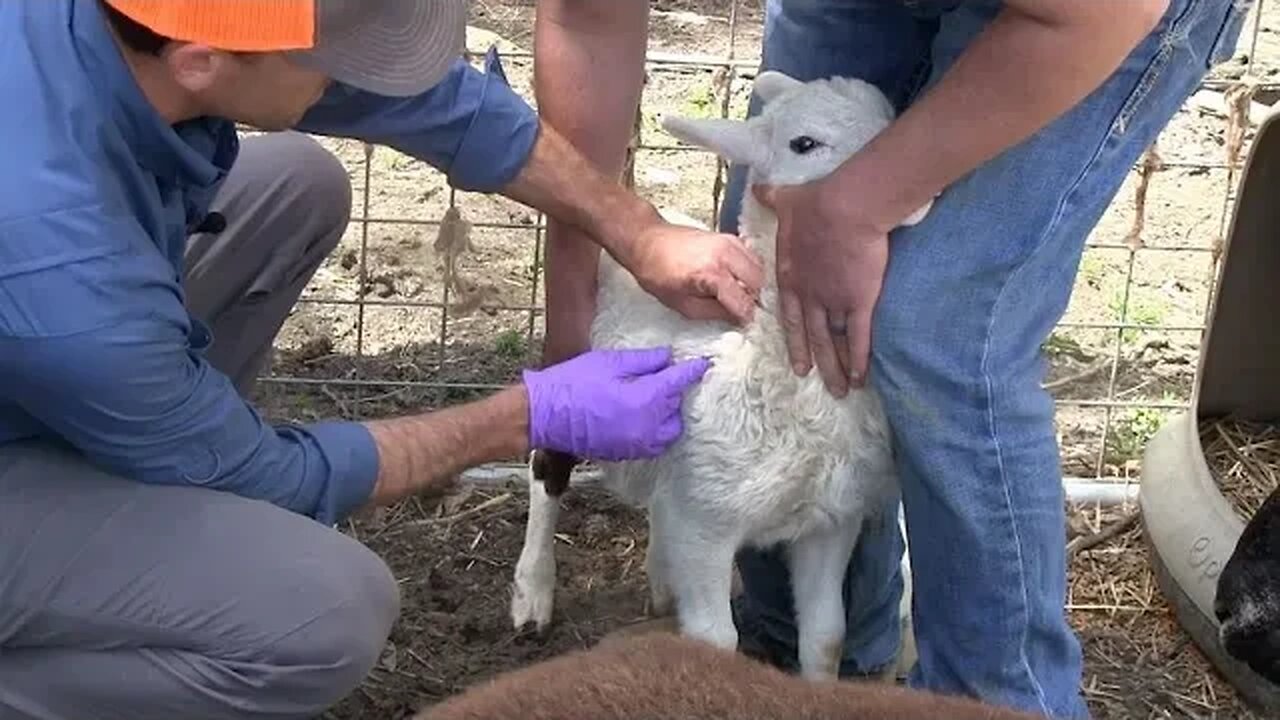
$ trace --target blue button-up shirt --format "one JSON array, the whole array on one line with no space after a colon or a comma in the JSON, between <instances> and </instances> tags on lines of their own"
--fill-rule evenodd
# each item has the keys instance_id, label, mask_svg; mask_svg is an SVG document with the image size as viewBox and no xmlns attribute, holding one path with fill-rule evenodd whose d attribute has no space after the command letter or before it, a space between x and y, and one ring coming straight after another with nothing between
<instances>
[{"instance_id":1,"label":"blue button-up shirt","mask_svg":"<svg viewBox=\"0 0 1280 720\"><path fill-rule=\"evenodd\" d=\"M204 118L171 127L146 101L114 43L97 0L7 0L0 4L0 84L7 102L0 116L0 411L0 446L37 437L73 446L99 466L142 483L196 485L265 500L326 523L335 523L367 500L379 468L373 438L361 423L335 421L301 425L270 425L203 356L213 337L186 311L182 281L183 258L189 230L199 223L239 150L233 122ZM359 138L397 148L444 171L459 189L492 192L514 178L528 157L537 134L537 115L506 83L492 54L487 72L479 72L460 58L443 82L419 97L392 100L335 84L299 129L321 134Z\"/></svg>"}]
</instances>

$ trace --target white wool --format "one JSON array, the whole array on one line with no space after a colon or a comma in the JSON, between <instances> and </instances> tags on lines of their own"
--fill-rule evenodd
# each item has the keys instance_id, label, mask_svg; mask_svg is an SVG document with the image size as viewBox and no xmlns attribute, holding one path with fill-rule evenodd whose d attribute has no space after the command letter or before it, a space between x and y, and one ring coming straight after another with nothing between
<instances>
[{"instance_id":1,"label":"white wool","mask_svg":"<svg viewBox=\"0 0 1280 720\"><path fill-rule=\"evenodd\" d=\"M597 311L591 330L593 348L628 348L672 345L677 358L711 357L714 365L687 395L684 406L685 434L663 456L652 460L602 464L604 485L626 500L649 508L651 528L648 570L656 612L675 606L683 632L723 647L736 647L737 636L728 607L733 556L742 546L788 545L801 639L800 660L806 677L830 677L836 673L844 628L841 587L847 563L866 515L897 493L890 436L878 395L870 388L852 390L842 399L828 393L816 369L799 378L791 368L778 316L774 258L776 218L745 192L739 234L764 259L766 284L752 324L742 329L724 323L687 320L643 291L631 275L606 254L602 255ZM761 114L748 120L669 118L663 124L673 135L750 168L749 183L800 184L829 174L893 120L892 106L874 86L855 79L838 78L802 83L774 71L760 74L754 90L766 101ZM554 578L554 527L559 508L534 481L526 545L516 572L513 619L518 627L532 620L541 628L550 620ZM907 220L916 223L928 209L928 205ZM667 212L673 222L695 223Z\"/></svg>"}]
</instances>

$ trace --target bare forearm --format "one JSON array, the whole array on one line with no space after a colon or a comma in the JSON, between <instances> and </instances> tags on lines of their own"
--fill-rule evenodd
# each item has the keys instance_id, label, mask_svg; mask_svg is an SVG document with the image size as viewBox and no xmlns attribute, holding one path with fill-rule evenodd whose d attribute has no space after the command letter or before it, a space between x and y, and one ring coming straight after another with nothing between
<instances>
[{"instance_id":1,"label":"bare forearm","mask_svg":"<svg viewBox=\"0 0 1280 720\"><path fill-rule=\"evenodd\" d=\"M1128 0L1124 3L1075 3L1058 0L1022 0L1007 2L1007 7L957 60L940 82L862 151L843 166L826 188L843 197L860 197L858 203L873 213L870 220L885 232L960 177L1049 124L1102 84L1158 21L1165 2Z\"/></svg>"},{"instance_id":2,"label":"bare forearm","mask_svg":"<svg viewBox=\"0 0 1280 720\"><path fill-rule=\"evenodd\" d=\"M621 170L642 87L647 36L648 0L614 0L606 4L593 0L539 0L535 33L535 88L540 114L596 166L611 176L617 175Z\"/></svg>"},{"instance_id":3,"label":"bare forearm","mask_svg":"<svg viewBox=\"0 0 1280 720\"><path fill-rule=\"evenodd\" d=\"M592 238L622 264L630 268L638 248L636 239L642 232L663 221L656 208L600 171L580 153L553 127L542 120L540 133L528 160L515 180L501 191L505 196L535 208Z\"/></svg>"},{"instance_id":4,"label":"bare forearm","mask_svg":"<svg viewBox=\"0 0 1280 720\"><path fill-rule=\"evenodd\" d=\"M535 89L541 116L606 176L617 178L621 172L643 81L643 64L647 41L648 0L616 0L605 5L591 0L539 0L535 30ZM584 233L553 218L549 222L546 252L547 339L543 361L554 362L586 349L594 307L599 247Z\"/></svg>"},{"instance_id":5,"label":"bare forearm","mask_svg":"<svg viewBox=\"0 0 1280 720\"><path fill-rule=\"evenodd\" d=\"M523 455L528 449L528 397L523 387L512 387L482 400L416 416L367 422L378 450L380 471L370 503L374 505L384 505L412 495L441 491L447 488L456 476L464 470L489 462Z\"/></svg>"}]
</instances>

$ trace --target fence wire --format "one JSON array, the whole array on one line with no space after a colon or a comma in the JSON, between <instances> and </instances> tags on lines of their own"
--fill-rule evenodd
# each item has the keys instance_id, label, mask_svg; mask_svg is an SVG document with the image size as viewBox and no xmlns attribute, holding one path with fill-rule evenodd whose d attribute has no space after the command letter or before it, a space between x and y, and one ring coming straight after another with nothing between
<instances>
[{"instance_id":1,"label":"fence wire","mask_svg":"<svg viewBox=\"0 0 1280 720\"><path fill-rule=\"evenodd\" d=\"M357 194L348 236L329 266L354 277L354 290L343 293L314 280L285 328L295 330L290 348L283 338L274 369L260 379L269 412L299 420L333 416L361 418L435 408L463 401L509 384L520 367L537 359L542 331L545 216L513 204L489 204L479 213L480 197L448 188L439 172L406 160L388 148L321 140L335 149L350 171ZM1256 72L1264 0L1256 0L1229 72L1214 72L1200 87L1222 97L1221 158L1198 155L1166 158L1165 132L1138 165L1107 216L1133 215L1128 232L1112 239L1096 232L1086 245L1086 262L1099 253L1119 254L1107 272L1088 274L1084 265L1077 286L1123 273L1123 284L1108 311L1069 312L1044 347L1053 369L1046 385L1055 396L1068 481L1130 483L1136 479L1142 445L1170 412L1187 409L1198 366L1196 356L1213 294L1239 172L1251 138L1250 108L1257 97L1275 97L1280 85ZM741 117L759 59L758 47L741 52L761 35L759 1L731 0L721 17L701 20L726 26L725 53L701 55L652 49L647 55L648 78L631 150L630 174L663 170L664 160L691 153L708 157L715 167L701 190L710 200L694 202L703 220L713 223L724 193L727 167L704 150L647 138L665 134L644 125L644 111L654 94L661 93L663 73L699 77L709 91L683 106L725 117ZM1162 207L1152 208L1151 187L1172 170L1187 178L1225 172L1216 229L1206 241L1148 243L1144 238L1164 233ZM1197 314L1174 323L1134 305L1137 272L1145 257L1204 257L1206 292ZM380 185L407 168L419 173L424 196L447 192L447 200L439 217L379 212ZM1147 351L1180 334L1188 337L1174 363L1185 368L1165 379L1160 397L1141 397L1147 379L1123 388L1122 378ZM438 296L415 299L394 284L398 256L429 257L439 270ZM520 291L496 289L490 276L501 256L514 251L493 238L521 234L529 259L520 279L505 278ZM497 37L504 64L528 70L533 54L483 30L468 47L477 64ZM374 357L367 349L389 326L417 339ZM370 265L375 227L388 237L379 274ZM470 472L477 479L506 476L514 466L501 463ZM377 331L369 328L371 313L396 310L403 313ZM1063 429L1065 415L1102 412L1102 418ZM483 12L513 6L532 14L529 2L479 3ZM454 342L459 327L482 326L463 343ZM490 369L458 372L459 363L478 363ZM512 83L533 103L527 80ZM349 352L339 352L336 334L348 338ZM471 279L460 269L471 253ZM328 307L327 321L317 320L320 307ZM686 200L686 195L673 190L669 199ZM520 323L494 320L515 315ZM333 319L353 310L354 318Z\"/></svg>"}]
</instances>

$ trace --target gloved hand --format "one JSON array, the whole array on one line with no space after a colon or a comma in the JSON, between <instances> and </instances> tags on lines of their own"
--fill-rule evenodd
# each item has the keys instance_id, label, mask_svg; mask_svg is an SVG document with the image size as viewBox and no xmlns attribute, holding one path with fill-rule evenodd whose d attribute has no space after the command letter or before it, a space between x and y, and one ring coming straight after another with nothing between
<instances>
[{"instance_id":1,"label":"gloved hand","mask_svg":"<svg viewBox=\"0 0 1280 720\"><path fill-rule=\"evenodd\" d=\"M529 398L531 449L557 450L590 460L613 461L653 457L665 451L683 432L681 408L685 391L703 377L711 362L700 358L673 364L669 347L639 350L594 350L541 370L527 370L522 374Z\"/></svg>"}]
</instances>

